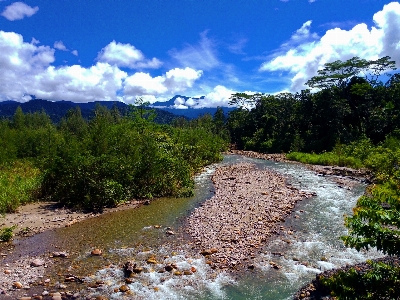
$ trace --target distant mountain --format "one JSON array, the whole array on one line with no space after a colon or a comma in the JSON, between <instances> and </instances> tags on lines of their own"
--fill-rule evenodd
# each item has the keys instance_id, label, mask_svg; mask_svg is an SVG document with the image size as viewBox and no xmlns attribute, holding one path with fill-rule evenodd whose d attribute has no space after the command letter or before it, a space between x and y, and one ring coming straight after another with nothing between
<instances>
[{"instance_id":1,"label":"distant mountain","mask_svg":"<svg viewBox=\"0 0 400 300\"><path fill-rule=\"evenodd\" d=\"M82 115L85 119L89 119L93 117L94 110L97 104L104 106L110 109L115 106L119 109L122 114L125 114L129 106L123 102L113 101L99 101L84 103L77 103L69 101L51 101L39 99L34 99L24 103L13 101L6 101L0 102L0 118L11 118L19 105L24 113L28 113L39 112L43 110L47 113L53 122L58 123L66 114L69 110L79 106L81 110ZM196 118L202 115L209 114L213 115L216 112L217 108L198 108L178 109L174 107L175 101L177 98L181 98L186 101L192 97L177 95L165 102L156 102L151 105L151 108L155 109L157 115L154 121L161 124L168 124L178 117L183 117L191 119ZM231 107L222 107L222 108L226 114L235 109ZM198 98L191 98L197 100L203 99L204 97Z\"/></svg>"},{"instance_id":2,"label":"distant mountain","mask_svg":"<svg viewBox=\"0 0 400 300\"><path fill-rule=\"evenodd\" d=\"M190 119L193 119L206 114L214 115L217 109L218 108L190 108L186 109L168 108L158 108L154 106L154 108L155 108L171 113L175 115L182 116L186 117ZM234 110L234 108L228 107L222 107L222 108L224 112L226 116L229 112Z\"/></svg>"},{"instance_id":3,"label":"distant mountain","mask_svg":"<svg viewBox=\"0 0 400 300\"><path fill-rule=\"evenodd\" d=\"M186 102L188 99L199 100L206 98L203 96L195 98L196 97L191 97L180 95L175 95L174 97L167 101L163 102L156 102L151 105L157 107L159 106L166 107L174 106L175 105L175 101L177 98L181 98L185 100Z\"/></svg>"},{"instance_id":4,"label":"distant mountain","mask_svg":"<svg viewBox=\"0 0 400 300\"><path fill-rule=\"evenodd\" d=\"M13 101L8 101L0 102L0 118L11 118L19 105L24 113L30 113L39 112L43 110L46 112L54 123L58 123L66 114L69 110L79 106L83 117L88 120L92 118L94 114L94 110L97 104L104 106L110 109L115 105L123 115L127 112L129 106L126 104L121 102L105 101L99 101L84 103L77 103L69 101L55 101L55 102L39 99L35 99L24 103ZM156 115L155 122L162 124L169 124L175 119L179 117L168 111L157 109L155 107Z\"/></svg>"},{"instance_id":5,"label":"distant mountain","mask_svg":"<svg viewBox=\"0 0 400 300\"><path fill-rule=\"evenodd\" d=\"M203 96L196 98L179 95L177 95L165 102L156 102L151 105L151 107L163 110L180 116L184 116L191 119L196 118L202 115L209 114L214 115L217 109L218 108L192 108L182 109L174 107L176 99L179 98L183 99L185 102L190 99L197 100L205 99ZM225 114L227 114L235 109L234 107L222 107Z\"/></svg>"}]
</instances>

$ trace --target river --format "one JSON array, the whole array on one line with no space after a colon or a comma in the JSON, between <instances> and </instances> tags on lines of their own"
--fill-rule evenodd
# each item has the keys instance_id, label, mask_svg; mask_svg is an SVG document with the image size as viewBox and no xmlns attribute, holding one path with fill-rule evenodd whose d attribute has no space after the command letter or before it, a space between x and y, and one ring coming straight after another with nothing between
<instances>
[{"instance_id":1,"label":"river","mask_svg":"<svg viewBox=\"0 0 400 300\"><path fill-rule=\"evenodd\" d=\"M381 256L377 251L361 252L344 247L339 237L347 233L343 223L343 216L352 212L357 200L364 192L366 186L360 182L350 189L340 187L332 178L319 176L300 164L275 162L249 158L235 155L226 155L221 164L230 164L245 161L254 163L260 168L270 168L286 176L292 185L302 190L313 191L317 196L298 202L292 214L282 225L291 231L287 234L278 236L270 241L254 258L254 269L239 273L223 272L211 269L204 258L191 252L191 245L184 233L183 226L186 217L204 201L213 195L211 177L218 164L210 166L202 173L196 177L196 189L194 197L181 199L161 199L152 201L151 205L104 215L83 221L73 226L37 235L20 242L22 248L28 248L32 245L44 245L35 249L33 254L60 249L68 250L71 257L67 260L59 259L48 275L52 278L53 282L61 279L59 275L67 273L85 277L87 282L91 282L91 287L81 291L82 295L105 295L112 299L280 299L291 299L293 294L304 284L314 278L319 272L348 264L352 264ZM131 259L144 268L143 272L135 276L130 283L125 283L124 275L120 265ZM191 275L174 274L169 272L158 272L167 264L175 264L179 270L195 270ZM93 257L89 254L93 248L103 249L103 256ZM131 290L127 293L117 291L123 284ZM160 264L149 264L145 261L151 256ZM271 261L282 267L278 270L274 269L271 265ZM165 233L169 230L177 233L171 236ZM82 288L81 284L71 287Z\"/></svg>"}]
</instances>

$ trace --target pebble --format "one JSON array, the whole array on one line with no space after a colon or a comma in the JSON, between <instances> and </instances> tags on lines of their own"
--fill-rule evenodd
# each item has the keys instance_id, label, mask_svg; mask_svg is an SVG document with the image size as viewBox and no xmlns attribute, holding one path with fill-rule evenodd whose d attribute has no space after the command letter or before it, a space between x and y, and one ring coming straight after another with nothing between
<instances>
[{"instance_id":1,"label":"pebble","mask_svg":"<svg viewBox=\"0 0 400 300\"><path fill-rule=\"evenodd\" d=\"M13 287L17 289L21 289L23 287L22 283L18 282L14 282L12 285Z\"/></svg>"},{"instance_id":2,"label":"pebble","mask_svg":"<svg viewBox=\"0 0 400 300\"><path fill-rule=\"evenodd\" d=\"M33 267L37 267L41 266L45 264L44 260L38 259L33 259L35 260L31 261L30 265Z\"/></svg>"},{"instance_id":3,"label":"pebble","mask_svg":"<svg viewBox=\"0 0 400 300\"><path fill-rule=\"evenodd\" d=\"M95 248L97 249L92 250L91 253L92 256L101 256L102 254L102 250Z\"/></svg>"},{"instance_id":4,"label":"pebble","mask_svg":"<svg viewBox=\"0 0 400 300\"><path fill-rule=\"evenodd\" d=\"M119 291L120 291L124 293L130 290L130 288L126 285L122 285L121 287L120 285Z\"/></svg>"}]
</instances>

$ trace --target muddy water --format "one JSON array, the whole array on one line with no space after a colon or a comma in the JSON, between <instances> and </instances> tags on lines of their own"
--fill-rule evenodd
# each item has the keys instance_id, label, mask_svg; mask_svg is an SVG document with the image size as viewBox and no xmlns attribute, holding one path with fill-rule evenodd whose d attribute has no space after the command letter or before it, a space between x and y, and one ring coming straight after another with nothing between
<instances>
[{"instance_id":1,"label":"muddy water","mask_svg":"<svg viewBox=\"0 0 400 300\"><path fill-rule=\"evenodd\" d=\"M301 189L316 192L317 196L298 203L292 215L282 226L291 233L279 236L271 241L255 258L255 269L239 275L212 270L201 256L191 252L191 246L182 233L182 225L186 217L206 199L212 196L213 190L210 178L213 172L213 165L196 178L196 196L188 199L161 199L136 209L113 213L86 220L73 226L35 236L19 242L24 244L20 249L28 249L35 255L55 250L67 250L71 255L68 260L59 259L49 274L54 282L63 279L56 274L72 273L78 276L84 276L89 283L102 282L101 286L92 284L92 288L70 285L71 290L82 289L82 295L106 295L113 299L133 298L138 299L289 299L299 287L323 270L361 261L381 255L373 252L360 253L344 247L338 237L346 233L343 224L343 215L350 213L358 198L364 192L365 186L359 183L351 190L340 187L331 179L319 176L298 164L271 162L231 155L225 157L223 163L233 163L245 161L256 163L259 168L271 168L285 175L291 183ZM121 293L116 290L125 283L120 264L131 259L144 269L142 273L136 276L128 286L130 293ZM182 271L196 270L190 275L180 275L162 271L164 266L173 263ZM102 257L91 257L90 252L95 247L103 250ZM272 261L282 267L278 271L269 266ZM158 263L152 264L145 262L151 257ZM165 234L169 230L175 231L175 235Z\"/></svg>"}]
</instances>

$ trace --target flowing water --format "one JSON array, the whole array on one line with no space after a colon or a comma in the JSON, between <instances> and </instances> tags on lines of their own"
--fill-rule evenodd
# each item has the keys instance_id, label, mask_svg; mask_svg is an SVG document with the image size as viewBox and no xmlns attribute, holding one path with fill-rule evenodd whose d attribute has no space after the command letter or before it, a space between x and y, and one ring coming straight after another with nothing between
<instances>
[{"instance_id":1,"label":"flowing water","mask_svg":"<svg viewBox=\"0 0 400 300\"><path fill-rule=\"evenodd\" d=\"M151 205L104 215L81 222L70 227L32 237L21 242L30 245L46 245L47 251L52 251L50 245L55 245L60 249L67 250L72 254L68 261L60 259L56 267L52 269L52 281L57 280L57 273L72 273L79 276L86 276L86 280L94 284L82 293L93 295L106 295L113 299L288 299L305 283L314 278L319 272L381 256L378 252L360 252L344 247L339 237L347 233L343 223L343 215L350 214L357 200L364 193L365 185L360 183L349 189L340 187L330 178L319 176L300 164L272 162L233 155L226 155L222 164L228 164L246 161L254 163L260 168L269 168L284 174L292 185L302 190L313 191L318 196L298 202L293 213L282 225L293 233L277 236L257 255L254 261L255 269L238 274L229 273L212 270L206 263L204 258L191 252L191 245L185 237L182 228L186 217L204 201L213 195L213 187L210 180L216 165L208 167L203 173L196 177L196 188L195 197L183 199L160 199L152 202ZM129 260L133 261L144 268L143 272L135 276L129 284L125 283L121 264ZM167 264L176 264L179 270L196 270L190 275L182 275L159 271ZM90 257L90 251L94 248L104 249L101 257ZM127 293L117 292L121 285L126 285L131 290ZM270 264L271 260L282 267L278 270L273 269ZM152 264L145 262L151 257L158 263ZM165 234L169 230L175 231L175 235ZM39 247L35 252L45 251Z\"/></svg>"}]
</instances>

